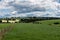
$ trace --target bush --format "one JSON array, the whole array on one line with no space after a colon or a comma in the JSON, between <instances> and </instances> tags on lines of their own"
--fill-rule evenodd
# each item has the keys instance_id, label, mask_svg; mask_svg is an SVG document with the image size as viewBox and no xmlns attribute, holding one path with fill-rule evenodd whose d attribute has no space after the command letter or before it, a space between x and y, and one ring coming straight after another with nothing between
<instances>
[{"instance_id":1,"label":"bush","mask_svg":"<svg viewBox=\"0 0 60 40\"><path fill-rule=\"evenodd\" d=\"M60 24L59 22L55 22L54 24Z\"/></svg>"},{"instance_id":2,"label":"bush","mask_svg":"<svg viewBox=\"0 0 60 40\"><path fill-rule=\"evenodd\" d=\"M51 25L53 24L49 24L47 25Z\"/></svg>"}]
</instances>

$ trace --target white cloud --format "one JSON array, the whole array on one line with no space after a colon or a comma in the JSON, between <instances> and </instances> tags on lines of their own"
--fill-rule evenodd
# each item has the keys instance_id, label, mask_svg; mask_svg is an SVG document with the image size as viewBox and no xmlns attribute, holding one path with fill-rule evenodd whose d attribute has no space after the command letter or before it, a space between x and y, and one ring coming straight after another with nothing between
<instances>
[{"instance_id":1,"label":"white cloud","mask_svg":"<svg viewBox=\"0 0 60 40\"><path fill-rule=\"evenodd\" d=\"M10 13L13 14L13 15L18 13L16 12L18 11L14 11Z\"/></svg>"},{"instance_id":2,"label":"white cloud","mask_svg":"<svg viewBox=\"0 0 60 40\"><path fill-rule=\"evenodd\" d=\"M12 0L4 0L0 2L0 9L10 9L11 10L10 14L13 14L10 16L24 16L25 17L32 14L36 16L52 16L53 17L57 15L58 14L60 13L58 13L60 10L60 3L59 3L54 0L25 0L27 1L21 0L14 0L16 1ZM0 15L4 15L6 14L2 14ZM42 11L41 12L41 10L42 10Z\"/></svg>"}]
</instances>

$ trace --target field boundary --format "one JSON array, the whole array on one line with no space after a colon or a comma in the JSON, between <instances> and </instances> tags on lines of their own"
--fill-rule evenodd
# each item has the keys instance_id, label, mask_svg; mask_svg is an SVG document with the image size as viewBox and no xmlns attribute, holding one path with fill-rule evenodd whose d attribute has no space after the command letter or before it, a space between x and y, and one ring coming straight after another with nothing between
<instances>
[{"instance_id":1,"label":"field boundary","mask_svg":"<svg viewBox=\"0 0 60 40\"><path fill-rule=\"evenodd\" d=\"M3 39L6 33L12 30L14 26L13 25L15 24L13 24L8 27L1 29L0 30L0 40L4 40Z\"/></svg>"}]
</instances>

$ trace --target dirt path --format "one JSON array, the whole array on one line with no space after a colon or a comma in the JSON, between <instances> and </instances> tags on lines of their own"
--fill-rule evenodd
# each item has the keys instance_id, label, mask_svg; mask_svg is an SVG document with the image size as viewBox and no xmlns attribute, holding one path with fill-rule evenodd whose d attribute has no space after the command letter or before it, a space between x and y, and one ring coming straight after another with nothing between
<instances>
[{"instance_id":1,"label":"dirt path","mask_svg":"<svg viewBox=\"0 0 60 40\"><path fill-rule=\"evenodd\" d=\"M8 27L4 28L0 30L0 40L4 40L3 39L6 33L12 30L14 26L14 24L13 24Z\"/></svg>"}]
</instances>

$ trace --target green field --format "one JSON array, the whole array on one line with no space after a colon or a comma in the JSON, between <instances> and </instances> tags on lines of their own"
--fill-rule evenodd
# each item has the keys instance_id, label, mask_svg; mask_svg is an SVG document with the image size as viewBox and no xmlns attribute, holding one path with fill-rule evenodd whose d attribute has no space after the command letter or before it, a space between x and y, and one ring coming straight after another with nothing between
<instances>
[{"instance_id":1,"label":"green field","mask_svg":"<svg viewBox=\"0 0 60 40\"><path fill-rule=\"evenodd\" d=\"M29 23L17 23L14 25L14 29L6 34L5 33L4 40L60 40L60 24L55 25L55 24L52 23L56 22L60 22L60 20L51 20L47 21L40 21L41 24L37 24ZM50 24L50 25L49 26L49 24Z\"/></svg>"},{"instance_id":2,"label":"green field","mask_svg":"<svg viewBox=\"0 0 60 40\"><path fill-rule=\"evenodd\" d=\"M0 23L0 29L2 29L10 26L10 24L8 23Z\"/></svg>"}]
</instances>

